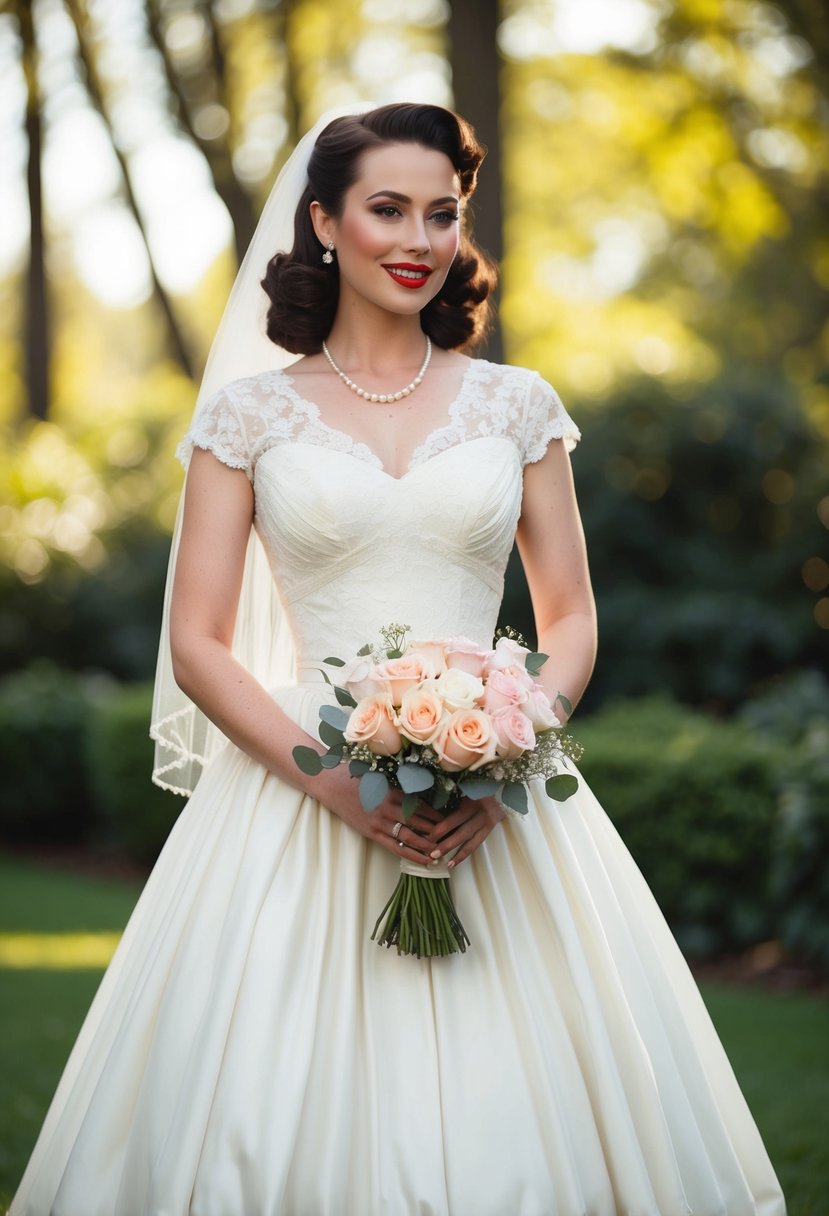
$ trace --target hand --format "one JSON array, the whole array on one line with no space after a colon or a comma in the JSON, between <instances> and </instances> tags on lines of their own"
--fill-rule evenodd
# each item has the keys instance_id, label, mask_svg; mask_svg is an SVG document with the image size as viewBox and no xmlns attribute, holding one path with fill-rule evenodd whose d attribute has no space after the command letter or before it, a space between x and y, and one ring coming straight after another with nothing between
<instances>
[{"instance_id":1,"label":"hand","mask_svg":"<svg viewBox=\"0 0 829 1216\"><path fill-rule=\"evenodd\" d=\"M493 796L477 800L464 797L454 811L448 815L444 815L429 829L428 838L439 848L441 858L454 849L459 849L447 863L449 868L455 867L472 854L488 836L498 822L506 816L506 810Z\"/></svg>"},{"instance_id":2,"label":"hand","mask_svg":"<svg viewBox=\"0 0 829 1216\"><path fill-rule=\"evenodd\" d=\"M366 812L359 799L358 781L349 775L344 765L313 778L314 783L324 781L327 788L323 790L317 785L314 794L329 809L351 827L397 857L426 866L433 861L432 852L439 848L429 834L432 828L444 820L444 815L420 801L408 820L404 819L402 808L402 791L392 788L384 800L374 811ZM397 822L404 823L396 838L392 833Z\"/></svg>"}]
</instances>

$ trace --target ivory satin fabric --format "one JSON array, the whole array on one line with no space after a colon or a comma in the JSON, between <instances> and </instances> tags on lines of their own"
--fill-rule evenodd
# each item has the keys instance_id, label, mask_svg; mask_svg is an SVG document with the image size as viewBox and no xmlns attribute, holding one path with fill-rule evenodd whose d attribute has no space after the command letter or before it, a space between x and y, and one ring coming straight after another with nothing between
<instances>
[{"instance_id":1,"label":"ivory satin fabric","mask_svg":"<svg viewBox=\"0 0 829 1216\"><path fill-rule=\"evenodd\" d=\"M153 869L84 1023L9 1214L19 1216L785 1216L784 1201L758 1132L686 965L643 879L607 816L584 783L566 804L552 803L535 781L528 817L508 816L451 879L456 903L472 942L466 954L431 961L399 956L369 939L398 875L397 858L346 827L335 815L228 744L209 764ZM401 479L390 477L370 451L327 429L285 373L267 373L222 390L190 439L248 473L256 489L258 531L268 552L297 644L301 681L271 691L283 709L313 735L327 688L314 669L326 654L349 655L391 621L411 624L416 639L461 633L490 644L521 500L523 466L559 437L571 446L578 434L552 390L532 373L476 362L443 428L426 438Z\"/></svg>"}]
</instances>

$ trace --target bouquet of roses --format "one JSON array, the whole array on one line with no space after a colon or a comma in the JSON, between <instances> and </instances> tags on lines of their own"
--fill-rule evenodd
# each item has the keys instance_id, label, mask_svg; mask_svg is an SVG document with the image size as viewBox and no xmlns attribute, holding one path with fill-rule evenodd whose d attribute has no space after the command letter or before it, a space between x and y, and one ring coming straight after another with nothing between
<instances>
[{"instance_id":1,"label":"bouquet of roses","mask_svg":"<svg viewBox=\"0 0 829 1216\"><path fill-rule=\"evenodd\" d=\"M490 651L463 637L404 643L410 626L391 625L381 629L382 646L365 645L350 662L332 656L323 662L343 669L340 684L332 684L337 704L321 706L319 734L329 751L321 755L311 747L295 747L292 753L299 768L310 776L345 762L359 783L360 800L367 813L379 807L392 786L401 790L403 819L409 819L420 799L448 815L464 796L477 799L493 794L504 807L524 815L528 811L527 780L543 776L548 796L561 802L577 790L577 778L558 769L565 755L577 760L582 750L564 730L545 691L536 678L547 656L529 651L515 630L503 630ZM398 952L426 957L465 951L469 940L453 904L446 864L417 865L401 860L401 879L374 927L373 941L385 916L378 944L397 945ZM555 700L571 713L569 702L560 693Z\"/></svg>"}]
</instances>

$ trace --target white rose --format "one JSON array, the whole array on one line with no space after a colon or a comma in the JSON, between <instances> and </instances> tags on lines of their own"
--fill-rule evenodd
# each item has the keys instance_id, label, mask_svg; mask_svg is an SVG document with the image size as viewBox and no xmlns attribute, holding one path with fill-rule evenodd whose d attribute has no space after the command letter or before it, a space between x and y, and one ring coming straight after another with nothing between
<instances>
[{"instance_id":1,"label":"white rose","mask_svg":"<svg viewBox=\"0 0 829 1216\"><path fill-rule=\"evenodd\" d=\"M453 712L460 709L472 709L484 695L484 685L481 679L459 668L448 668L434 682L434 688L448 710Z\"/></svg>"}]
</instances>

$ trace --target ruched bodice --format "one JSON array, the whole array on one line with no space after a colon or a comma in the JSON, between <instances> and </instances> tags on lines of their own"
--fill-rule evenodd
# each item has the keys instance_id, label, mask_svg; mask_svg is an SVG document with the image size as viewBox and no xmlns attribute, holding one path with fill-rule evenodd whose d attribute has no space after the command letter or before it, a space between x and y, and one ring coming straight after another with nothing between
<instances>
[{"instance_id":1,"label":"ruched bodice","mask_svg":"<svg viewBox=\"0 0 829 1216\"><path fill-rule=\"evenodd\" d=\"M417 638L464 633L486 646L491 640L502 596L504 572L520 510L522 482L521 465L515 447L505 438L487 437L444 450L397 479L374 467L356 466L352 455L303 443L276 445L258 462L256 474L257 529L265 547L294 636L300 666L337 651L345 658L377 635L380 626L404 618Z\"/></svg>"}]
</instances>

